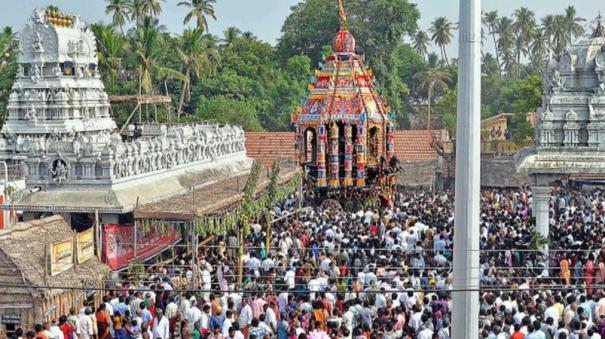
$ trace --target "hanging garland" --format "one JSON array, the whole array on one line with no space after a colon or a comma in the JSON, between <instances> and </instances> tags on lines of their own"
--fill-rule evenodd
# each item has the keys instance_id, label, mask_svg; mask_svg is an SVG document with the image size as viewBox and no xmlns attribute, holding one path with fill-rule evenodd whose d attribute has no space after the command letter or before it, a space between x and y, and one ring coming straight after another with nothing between
<instances>
[{"instance_id":1,"label":"hanging garland","mask_svg":"<svg viewBox=\"0 0 605 339\"><path fill-rule=\"evenodd\" d=\"M244 201L237 208L210 216L198 218L193 222L193 227L196 233L202 237L224 234L241 226L245 237L250 233L250 218L267 209L271 208L274 203L285 200L291 193L296 191L301 183L302 177L298 174L292 178L289 182L282 185L277 184L279 177L279 164L273 166L271 178L272 185L270 185L266 192L254 200L254 191L257 184L251 185L258 180L258 176L262 168L259 163L253 166L244 190ZM250 196L249 200L245 199Z\"/></svg>"}]
</instances>

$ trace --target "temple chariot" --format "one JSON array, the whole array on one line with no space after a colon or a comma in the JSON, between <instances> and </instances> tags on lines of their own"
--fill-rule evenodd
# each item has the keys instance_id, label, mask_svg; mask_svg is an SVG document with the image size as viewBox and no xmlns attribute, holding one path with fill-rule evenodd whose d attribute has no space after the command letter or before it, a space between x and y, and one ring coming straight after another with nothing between
<instances>
[{"instance_id":1,"label":"temple chariot","mask_svg":"<svg viewBox=\"0 0 605 339\"><path fill-rule=\"evenodd\" d=\"M292 121L296 136L296 152L298 161L305 171L308 185L323 196L348 198L350 192L362 192L379 196L384 203L390 203L393 188L397 180L397 159L394 155L394 135L395 127L391 117L391 109L377 91L375 80L372 70L366 66L364 57L356 53L356 41L353 35L348 29L348 21L342 0L339 0L340 29L333 38L332 46L333 51L320 65L311 81L308 97L302 100L301 105L292 117Z\"/></svg>"}]
</instances>

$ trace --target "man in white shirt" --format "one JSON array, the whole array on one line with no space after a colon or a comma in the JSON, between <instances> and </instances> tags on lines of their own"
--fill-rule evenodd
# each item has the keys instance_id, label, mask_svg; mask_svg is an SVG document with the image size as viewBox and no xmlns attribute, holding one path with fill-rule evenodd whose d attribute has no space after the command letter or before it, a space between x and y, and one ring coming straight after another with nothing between
<instances>
[{"instance_id":1,"label":"man in white shirt","mask_svg":"<svg viewBox=\"0 0 605 339\"><path fill-rule=\"evenodd\" d=\"M552 300L548 300L547 305L548 306L545 311L544 314L544 319L552 318L554 323L558 324L560 318L560 314L558 310L554 305Z\"/></svg>"},{"instance_id":2,"label":"man in white shirt","mask_svg":"<svg viewBox=\"0 0 605 339\"><path fill-rule=\"evenodd\" d=\"M154 339L170 339L170 333L169 322L167 317L163 316L163 312L161 308L156 311L156 317L154 321L154 326L153 335Z\"/></svg>"},{"instance_id":3,"label":"man in white shirt","mask_svg":"<svg viewBox=\"0 0 605 339\"><path fill-rule=\"evenodd\" d=\"M409 326L413 328L414 328L414 330L418 332L418 331L423 324L422 319L422 314L423 314L420 308L416 305L414 305L413 308L414 312L411 317L410 320Z\"/></svg>"},{"instance_id":4,"label":"man in white shirt","mask_svg":"<svg viewBox=\"0 0 605 339\"><path fill-rule=\"evenodd\" d=\"M239 321L239 328L241 328L243 332L247 334L253 318L253 314L252 309L249 303L248 297L244 297L242 300L242 307L238 321Z\"/></svg>"},{"instance_id":5,"label":"man in white shirt","mask_svg":"<svg viewBox=\"0 0 605 339\"><path fill-rule=\"evenodd\" d=\"M292 268L288 270L285 275L285 280L287 284L289 289L294 289L295 287L295 272ZM280 310L281 312L281 309Z\"/></svg>"},{"instance_id":6,"label":"man in white shirt","mask_svg":"<svg viewBox=\"0 0 605 339\"><path fill-rule=\"evenodd\" d=\"M70 339L68 338L64 338L64 335L61 329L59 328L57 319L53 319L49 330L55 339Z\"/></svg>"},{"instance_id":7,"label":"man in white shirt","mask_svg":"<svg viewBox=\"0 0 605 339\"><path fill-rule=\"evenodd\" d=\"M197 303L195 299L194 298L191 302L191 306L187 312L185 316L187 318L190 331L194 331L194 324L199 321L202 316L202 314L201 310L197 307Z\"/></svg>"},{"instance_id":8,"label":"man in white shirt","mask_svg":"<svg viewBox=\"0 0 605 339\"><path fill-rule=\"evenodd\" d=\"M265 319L264 323L266 323L269 327L272 333L276 333L277 329L277 317L274 311L275 304L276 303L272 302L268 304L266 304L263 306L265 314Z\"/></svg>"},{"instance_id":9,"label":"man in white shirt","mask_svg":"<svg viewBox=\"0 0 605 339\"><path fill-rule=\"evenodd\" d=\"M433 330L429 327L425 327L423 330L418 333L418 339L432 339L433 337Z\"/></svg>"},{"instance_id":10,"label":"man in white shirt","mask_svg":"<svg viewBox=\"0 0 605 339\"><path fill-rule=\"evenodd\" d=\"M94 334L93 324L91 319L89 315L92 314L92 310L88 307L86 307L84 313L80 313L78 319L77 333L80 339L88 339L95 335Z\"/></svg>"},{"instance_id":11,"label":"man in white shirt","mask_svg":"<svg viewBox=\"0 0 605 339\"><path fill-rule=\"evenodd\" d=\"M223 335L224 336L227 338L229 337L229 329L232 327L234 319L233 318L233 313L229 310L227 310L225 319L222 325L221 332Z\"/></svg>"}]
</instances>

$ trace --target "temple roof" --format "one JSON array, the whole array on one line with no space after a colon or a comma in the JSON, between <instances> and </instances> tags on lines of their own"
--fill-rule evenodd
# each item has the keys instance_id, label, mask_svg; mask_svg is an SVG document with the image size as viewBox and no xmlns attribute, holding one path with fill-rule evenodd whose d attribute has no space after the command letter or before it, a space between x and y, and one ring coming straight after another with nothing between
<instances>
[{"instance_id":1,"label":"temple roof","mask_svg":"<svg viewBox=\"0 0 605 339\"><path fill-rule=\"evenodd\" d=\"M274 160L296 161L295 149L291 145L295 143L295 133L291 132L246 132L246 148L248 156L262 162L264 166L270 168ZM413 163L431 161L436 161L439 156L437 152L431 145L433 134L440 140L441 138L441 131L437 130L396 130L394 133L395 155L400 161Z\"/></svg>"},{"instance_id":2,"label":"temple roof","mask_svg":"<svg viewBox=\"0 0 605 339\"><path fill-rule=\"evenodd\" d=\"M367 120L384 121L388 119L388 113L391 111L376 89L375 80L372 70L366 67L364 57L357 55L355 51L356 43L352 33L348 29L348 21L342 0L339 0L340 28L333 40L333 54L324 59L310 81L308 98L302 100L301 105L292 120L302 125L309 123L316 123L321 120L354 122Z\"/></svg>"},{"instance_id":3,"label":"temple roof","mask_svg":"<svg viewBox=\"0 0 605 339\"><path fill-rule=\"evenodd\" d=\"M98 64L96 53L96 39L90 30L86 28L86 23L78 16L47 9L36 9L20 33L20 53L18 63L45 62L64 62L68 61L86 64Z\"/></svg>"}]
</instances>

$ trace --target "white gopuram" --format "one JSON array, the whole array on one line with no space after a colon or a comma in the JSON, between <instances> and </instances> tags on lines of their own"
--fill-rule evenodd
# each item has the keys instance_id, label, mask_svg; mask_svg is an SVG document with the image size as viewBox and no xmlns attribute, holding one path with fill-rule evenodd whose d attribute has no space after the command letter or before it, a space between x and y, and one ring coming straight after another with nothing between
<instances>
[{"instance_id":1,"label":"white gopuram","mask_svg":"<svg viewBox=\"0 0 605 339\"><path fill-rule=\"evenodd\" d=\"M80 17L37 8L20 33L20 54L18 60L18 74L9 99L7 119L0 138L0 160L22 164L25 174L26 189L15 193L10 204L1 207L24 211L25 219L35 218L42 213L63 214L70 223L70 213L90 214L98 211L103 223L117 223L119 215L132 212L137 202L145 204L183 193L194 187L202 187L208 183L248 173L252 161L246 156L244 131L239 127L212 125L155 126L157 130L152 136L123 141L110 114L110 105L98 69L95 38Z\"/></svg>"},{"instance_id":2,"label":"white gopuram","mask_svg":"<svg viewBox=\"0 0 605 339\"><path fill-rule=\"evenodd\" d=\"M460 32L457 115L455 206L455 229L454 234L452 312L452 338L457 339L478 338L480 268L479 264L480 178L480 156L481 74L481 0L460 0Z\"/></svg>"},{"instance_id":3,"label":"white gopuram","mask_svg":"<svg viewBox=\"0 0 605 339\"><path fill-rule=\"evenodd\" d=\"M535 220L536 232L545 237L549 237L549 205L553 183L559 180L565 180L570 176L596 175L601 178L605 177L605 29L599 16L596 27L590 37L575 43L555 59L550 60L545 71L542 106L538 109L535 142L534 147L522 150L515 158L518 171L529 174L532 182L532 210Z\"/></svg>"}]
</instances>

